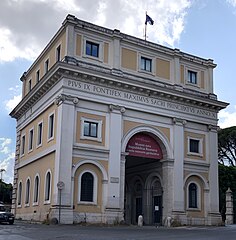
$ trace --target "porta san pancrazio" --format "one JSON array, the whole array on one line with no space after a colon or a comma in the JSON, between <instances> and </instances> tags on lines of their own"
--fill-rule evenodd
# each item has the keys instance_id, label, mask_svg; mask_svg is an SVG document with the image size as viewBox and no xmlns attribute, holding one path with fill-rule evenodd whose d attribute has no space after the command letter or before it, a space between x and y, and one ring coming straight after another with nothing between
<instances>
[{"instance_id":1,"label":"porta san pancrazio","mask_svg":"<svg viewBox=\"0 0 236 240\"><path fill-rule=\"evenodd\" d=\"M9 115L17 120L16 132L17 136L14 178L13 210L17 218L39 221L56 218L62 223L68 224L85 222L90 223L105 223L110 224L122 222L129 224L137 224L138 216L142 214L145 225L165 224L167 218L177 220L180 224L203 225L216 225L220 223L218 188L217 123L217 113L229 104L218 100L213 91L213 70L216 66L212 60L199 57L137 38L123 33L116 29L112 30L83 21L69 14L60 28L28 70L21 76L22 88L22 100Z\"/></svg>"}]
</instances>

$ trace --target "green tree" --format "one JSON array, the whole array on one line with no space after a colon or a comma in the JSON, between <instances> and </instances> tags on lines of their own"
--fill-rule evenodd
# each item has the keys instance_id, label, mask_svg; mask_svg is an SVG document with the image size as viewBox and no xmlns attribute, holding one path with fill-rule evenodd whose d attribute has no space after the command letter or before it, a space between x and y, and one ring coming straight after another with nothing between
<instances>
[{"instance_id":1,"label":"green tree","mask_svg":"<svg viewBox=\"0 0 236 240\"><path fill-rule=\"evenodd\" d=\"M225 194L228 188L230 188L232 191L234 195L234 214L234 223L236 219L236 177L236 167L234 166L226 166L222 164L219 164L219 195L220 211L222 215L222 219L225 220L225 210L226 212L225 205L226 205L225 198Z\"/></svg>"},{"instance_id":2,"label":"green tree","mask_svg":"<svg viewBox=\"0 0 236 240\"><path fill-rule=\"evenodd\" d=\"M0 202L7 203L11 204L9 203L11 203L12 195L12 190L13 188L11 183L8 184L1 180L0 181Z\"/></svg>"},{"instance_id":3,"label":"green tree","mask_svg":"<svg viewBox=\"0 0 236 240\"><path fill-rule=\"evenodd\" d=\"M221 164L224 164L232 166L236 166L236 126L232 126L234 127L224 128L226 129L220 129L218 133L218 159Z\"/></svg>"}]
</instances>

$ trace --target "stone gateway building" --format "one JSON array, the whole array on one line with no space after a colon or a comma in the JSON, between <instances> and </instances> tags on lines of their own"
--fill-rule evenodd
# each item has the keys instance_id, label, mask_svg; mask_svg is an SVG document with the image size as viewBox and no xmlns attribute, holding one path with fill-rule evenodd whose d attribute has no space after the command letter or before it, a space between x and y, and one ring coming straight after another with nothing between
<instances>
[{"instance_id":1,"label":"stone gateway building","mask_svg":"<svg viewBox=\"0 0 236 240\"><path fill-rule=\"evenodd\" d=\"M217 113L228 105L219 101L213 91L213 70L216 66L211 59L205 59L124 34L117 30L111 30L78 19L69 14L58 31L21 79L23 92L22 102L9 114L17 120L17 135L14 179L13 210L18 218L41 221L56 218L67 224L84 222L95 223L112 223L125 222L129 224L137 224L138 215L142 214L145 225L165 224L168 217L182 224L198 224L213 225L221 223L218 200L217 121Z\"/></svg>"}]
</instances>

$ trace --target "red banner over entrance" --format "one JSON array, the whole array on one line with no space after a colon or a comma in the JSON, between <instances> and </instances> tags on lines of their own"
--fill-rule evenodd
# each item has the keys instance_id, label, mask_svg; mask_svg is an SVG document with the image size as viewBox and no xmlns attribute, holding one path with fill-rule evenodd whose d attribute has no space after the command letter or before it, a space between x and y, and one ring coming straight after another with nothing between
<instances>
[{"instance_id":1,"label":"red banner over entrance","mask_svg":"<svg viewBox=\"0 0 236 240\"><path fill-rule=\"evenodd\" d=\"M126 148L126 152L129 152L129 156L134 156L146 158L162 159L163 156L162 151L159 145L156 141L155 139L148 135L143 133L137 133L139 134L135 134L129 141Z\"/></svg>"}]
</instances>

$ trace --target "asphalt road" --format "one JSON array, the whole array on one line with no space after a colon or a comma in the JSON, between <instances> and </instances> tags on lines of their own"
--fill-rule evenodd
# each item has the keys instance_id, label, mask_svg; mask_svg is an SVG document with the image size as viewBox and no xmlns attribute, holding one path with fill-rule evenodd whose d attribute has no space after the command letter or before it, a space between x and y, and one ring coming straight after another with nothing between
<instances>
[{"instance_id":1,"label":"asphalt road","mask_svg":"<svg viewBox=\"0 0 236 240\"><path fill-rule=\"evenodd\" d=\"M111 227L91 226L69 225L53 225L33 224L16 221L14 225L0 224L0 240L28 240L33 239L37 240L41 239L48 240L97 240L142 240L140 239L149 240L156 240L189 239L194 240L198 239L205 240L236 240L236 225L221 227L188 227L168 228L160 227L158 228L147 226L141 228L136 226L119 226Z\"/></svg>"}]
</instances>

